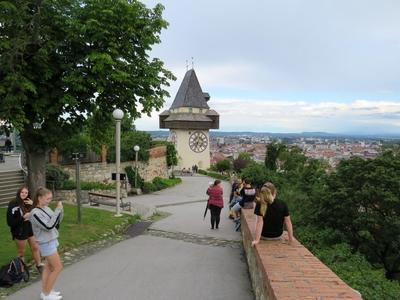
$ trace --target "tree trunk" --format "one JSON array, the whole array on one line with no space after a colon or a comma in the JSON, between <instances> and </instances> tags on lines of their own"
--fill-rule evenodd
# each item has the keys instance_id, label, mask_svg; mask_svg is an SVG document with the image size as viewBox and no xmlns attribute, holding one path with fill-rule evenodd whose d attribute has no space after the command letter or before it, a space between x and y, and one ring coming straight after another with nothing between
<instances>
[{"instance_id":1,"label":"tree trunk","mask_svg":"<svg viewBox=\"0 0 400 300\"><path fill-rule=\"evenodd\" d=\"M30 134L28 130L24 130L26 131L21 132L21 139L23 147L25 152L27 169L28 173L28 182L27 182L31 195L34 195L38 187L42 186L46 186L46 155L47 151L41 147L41 143L37 138Z\"/></svg>"},{"instance_id":2,"label":"tree trunk","mask_svg":"<svg viewBox=\"0 0 400 300\"><path fill-rule=\"evenodd\" d=\"M46 152L37 152L29 151L25 150L26 154L28 174L28 187L32 194L34 194L38 187L42 186L45 187L46 185Z\"/></svg>"}]
</instances>

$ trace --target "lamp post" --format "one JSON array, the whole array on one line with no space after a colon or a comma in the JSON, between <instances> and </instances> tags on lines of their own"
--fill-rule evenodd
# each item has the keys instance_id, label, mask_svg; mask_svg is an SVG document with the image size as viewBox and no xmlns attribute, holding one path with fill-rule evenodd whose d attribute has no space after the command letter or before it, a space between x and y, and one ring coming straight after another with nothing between
<instances>
[{"instance_id":1,"label":"lamp post","mask_svg":"<svg viewBox=\"0 0 400 300\"><path fill-rule=\"evenodd\" d=\"M138 153L140 149L139 145L135 145L134 147L135 155L135 187L137 193L137 184L138 168Z\"/></svg>"},{"instance_id":2,"label":"lamp post","mask_svg":"<svg viewBox=\"0 0 400 300\"><path fill-rule=\"evenodd\" d=\"M115 109L112 114L116 122L116 215L114 215L118 217L121 216L120 211L120 149L121 121L124 115L123 111L120 109Z\"/></svg>"}]
</instances>

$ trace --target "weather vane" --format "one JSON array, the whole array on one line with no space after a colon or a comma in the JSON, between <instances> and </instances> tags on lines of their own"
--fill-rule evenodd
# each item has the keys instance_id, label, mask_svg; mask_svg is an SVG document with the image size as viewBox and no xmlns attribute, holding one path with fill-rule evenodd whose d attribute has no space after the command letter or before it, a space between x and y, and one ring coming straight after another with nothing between
<instances>
[{"instance_id":1,"label":"weather vane","mask_svg":"<svg viewBox=\"0 0 400 300\"><path fill-rule=\"evenodd\" d=\"M188 60L186 60L186 71L188 71L189 64L188 66Z\"/></svg>"},{"instance_id":2,"label":"weather vane","mask_svg":"<svg viewBox=\"0 0 400 300\"><path fill-rule=\"evenodd\" d=\"M194 59L195 58L191 57L192 67L193 70L194 68Z\"/></svg>"}]
</instances>

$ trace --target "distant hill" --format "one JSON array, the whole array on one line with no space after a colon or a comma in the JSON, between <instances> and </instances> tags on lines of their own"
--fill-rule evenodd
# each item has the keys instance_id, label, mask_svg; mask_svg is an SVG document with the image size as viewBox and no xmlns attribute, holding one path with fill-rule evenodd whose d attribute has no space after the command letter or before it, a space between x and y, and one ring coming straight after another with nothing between
<instances>
[{"instance_id":1,"label":"distant hill","mask_svg":"<svg viewBox=\"0 0 400 300\"><path fill-rule=\"evenodd\" d=\"M210 131L211 137L223 137L246 136L261 137L268 136L274 138L323 138L332 139L336 138L341 139L347 138L348 139L365 139L367 138L372 139L400 139L400 134L342 134L335 133L317 132L286 133L255 132L243 131L245 132L234 132L214 131ZM166 138L169 134L169 130L160 130L156 131L147 131L153 137Z\"/></svg>"}]
</instances>

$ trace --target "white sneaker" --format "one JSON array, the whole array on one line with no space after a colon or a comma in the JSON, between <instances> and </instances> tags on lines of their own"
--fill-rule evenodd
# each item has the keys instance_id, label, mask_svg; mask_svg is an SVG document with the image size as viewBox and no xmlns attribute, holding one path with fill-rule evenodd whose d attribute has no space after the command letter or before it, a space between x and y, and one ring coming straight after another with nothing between
<instances>
[{"instance_id":1,"label":"white sneaker","mask_svg":"<svg viewBox=\"0 0 400 300\"><path fill-rule=\"evenodd\" d=\"M62 295L61 297L60 292L52 291L51 291L49 295L46 296L42 291L40 294L40 299L43 300L60 300L62 299Z\"/></svg>"}]
</instances>

